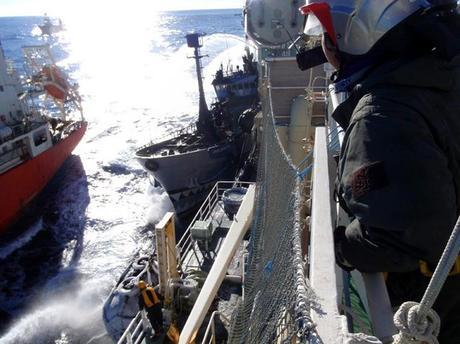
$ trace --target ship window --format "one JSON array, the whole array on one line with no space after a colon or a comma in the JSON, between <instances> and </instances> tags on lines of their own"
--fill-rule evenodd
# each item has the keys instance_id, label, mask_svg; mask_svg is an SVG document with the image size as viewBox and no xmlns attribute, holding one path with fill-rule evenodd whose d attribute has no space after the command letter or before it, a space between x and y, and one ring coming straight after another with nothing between
<instances>
[{"instance_id":1,"label":"ship window","mask_svg":"<svg viewBox=\"0 0 460 344\"><path fill-rule=\"evenodd\" d=\"M0 91L3 92L4 90L4 88L1 84L0 86Z\"/></svg>"},{"instance_id":2,"label":"ship window","mask_svg":"<svg viewBox=\"0 0 460 344\"><path fill-rule=\"evenodd\" d=\"M38 146L46 142L47 140L47 136L46 129L43 129L38 131L33 134L33 138L35 146Z\"/></svg>"}]
</instances>

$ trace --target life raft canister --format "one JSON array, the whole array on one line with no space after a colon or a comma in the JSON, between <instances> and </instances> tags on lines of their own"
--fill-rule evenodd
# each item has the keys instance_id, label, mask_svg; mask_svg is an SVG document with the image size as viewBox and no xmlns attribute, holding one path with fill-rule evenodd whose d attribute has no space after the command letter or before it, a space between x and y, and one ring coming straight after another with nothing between
<instances>
[{"instance_id":1,"label":"life raft canister","mask_svg":"<svg viewBox=\"0 0 460 344\"><path fill-rule=\"evenodd\" d=\"M46 92L54 98L60 100L64 101L67 95L70 86L64 76L63 72L61 72L57 66L53 65L49 66L48 65L43 67L42 72L44 79L44 88Z\"/></svg>"}]
</instances>

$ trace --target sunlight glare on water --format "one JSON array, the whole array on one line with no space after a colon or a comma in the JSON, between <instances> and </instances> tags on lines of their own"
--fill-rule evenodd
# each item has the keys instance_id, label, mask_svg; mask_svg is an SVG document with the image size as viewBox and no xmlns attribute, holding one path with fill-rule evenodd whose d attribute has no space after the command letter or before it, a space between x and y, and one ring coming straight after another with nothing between
<instances>
[{"instance_id":1,"label":"sunlight glare on water","mask_svg":"<svg viewBox=\"0 0 460 344\"><path fill-rule=\"evenodd\" d=\"M96 102L87 101L85 105L90 115L94 114L97 120L107 109L104 105L116 103L123 106L117 107L118 113L110 113L111 117L124 117L127 121L131 119L128 112L137 111L148 111L168 103L166 110L171 114L184 111L188 108L189 103L185 101L177 102L177 91L187 90L193 81L192 74L184 78L182 74L187 61L180 57L178 68L171 68L171 64L179 61L171 61L163 56L152 51L152 46L163 39L161 26L162 21L156 12L150 12L146 13L129 11L125 12L119 9L108 16L97 16L91 15L83 20L70 21L68 25L68 37L72 54L77 59L80 66L80 75L76 76L81 80L82 92L96 98Z\"/></svg>"},{"instance_id":2,"label":"sunlight glare on water","mask_svg":"<svg viewBox=\"0 0 460 344\"><path fill-rule=\"evenodd\" d=\"M169 39L177 17L160 14L154 10L153 1L136 1L137 6L123 5L116 1L82 1L77 8L69 4L62 18L67 30L59 34L59 42L67 53L59 65L74 66L72 77L79 82L85 116L90 124L83 140L74 152L77 156L65 168L66 185L62 185L54 197L56 201L54 212L58 214L51 227L53 237L58 244L63 246L49 265L58 272L40 283L25 298L27 305L0 340L1 343L47 343L66 344L85 343L105 333L102 321L101 307L115 281L142 242L147 242L146 222L156 223L166 211L171 210L171 203L162 189L150 187L145 173L133 157L136 148L152 139L163 135L168 129L177 129L195 120L198 107L197 86L194 60L186 58L194 53L185 43L184 33L179 32L179 43L172 43ZM209 105L214 97L210 81L221 62L225 66L229 60L235 65L240 63L244 44L232 35L220 33L206 35L202 53L210 56L203 60L206 96ZM103 344L112 341L100 337L95 343Z\"/></svg>"}]
</instances>

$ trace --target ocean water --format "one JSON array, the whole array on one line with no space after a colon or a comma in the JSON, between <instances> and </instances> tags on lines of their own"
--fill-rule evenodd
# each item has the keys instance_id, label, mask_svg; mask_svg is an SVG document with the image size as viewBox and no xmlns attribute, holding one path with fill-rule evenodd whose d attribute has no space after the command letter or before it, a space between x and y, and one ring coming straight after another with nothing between
<instances>
[{"instance_id":1,"label":"ocean water","mask_svg":"<svg viewBox=\"0 0 460 344\"><path fill-rule=\"evenodd\" d=\"M110 343L102 322L102 305L117 278L136 251L147 247L152 235L148 225L159 220L172 206L162 189L151 187L146 174L133 158L135 148L174 129L195 121L198 107L197 84L191 50L185 43L185 34L194 31L206 33L202 53L208 55L203 61L205 90L208 104L214 100L214 94L210 84L213 75L220 65L240 65L244 46L241 10L209 10L198 11L155 13L139 16L90 16L76 20L63 18L66 30L52 37L42 37L37 26L43 19L39 17L0 18L0 41L6 55L20 72L23 67L21 46L48 43L56 59L80 86L85 116L89 123L87 134L40 199L39 209L32 223L21 229L22 234L10 243L0 242L0 343Z\"/></svg>"}]
</instances>

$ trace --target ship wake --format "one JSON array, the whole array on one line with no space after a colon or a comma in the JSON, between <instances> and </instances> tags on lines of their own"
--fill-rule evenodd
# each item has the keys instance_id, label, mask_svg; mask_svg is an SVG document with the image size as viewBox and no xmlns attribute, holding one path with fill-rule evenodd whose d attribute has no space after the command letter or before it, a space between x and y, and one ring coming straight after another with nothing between
<instances>
[{"instance_id":1,"label":"ship wake","mask_svg":"<svg viewBox=\"0 0 460 344\"><path fill-rule=\"evenodd\" d=\"M106 332L101 320L101 311L102 303L100 302L103 291L100 287L100 282L94 280L93 283L86 283L84 287L75 292L64 292L49 299L46 295L42 295L43 302L39 302L10 329L0 340L0 342L5 344L22 343L30 343L33 337L36 344L55 343L64 344L78 342L84 343L90 341L93 343L110 343L109 339L101 334Z\"/></svg>"},{"instance_id":2,"label":"ship wake","mask_svg":"<svg viewBox=\"0 0 460 344\"><path fill-rule=\"evenodd\" d=\"M0 246L0 260L4 260L14 252L24 246L32 240L37 234L37 233L43 229L43 223L42 219L39 219L23 233L20 237L16 238L14 242L8 242Z\"/></svg>"}]
</instances>

